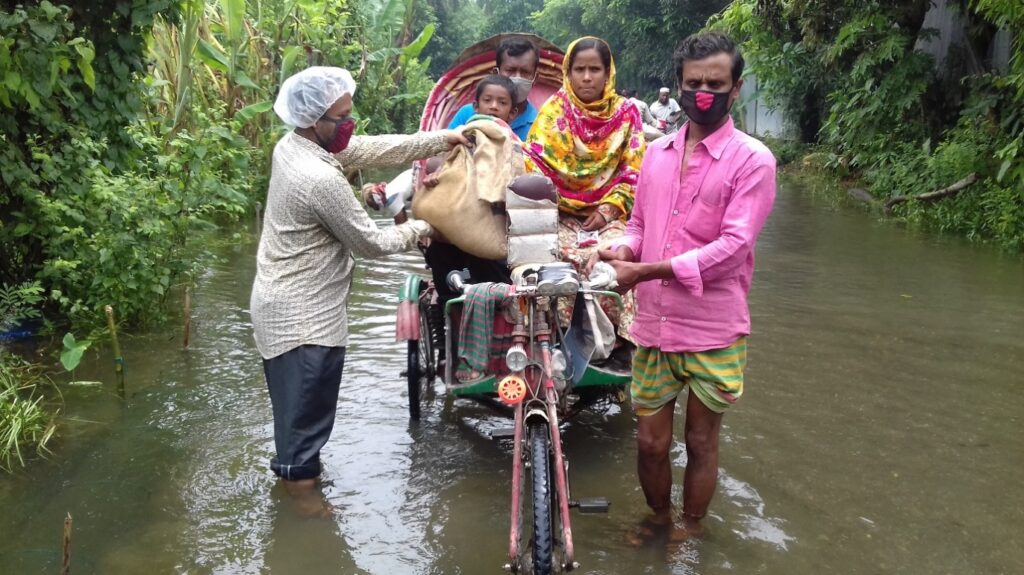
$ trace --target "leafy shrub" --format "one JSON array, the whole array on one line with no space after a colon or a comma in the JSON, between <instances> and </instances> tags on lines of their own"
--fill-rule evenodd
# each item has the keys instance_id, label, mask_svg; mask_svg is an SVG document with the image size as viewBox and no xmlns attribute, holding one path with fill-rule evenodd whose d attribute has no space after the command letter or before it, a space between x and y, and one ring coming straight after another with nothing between
<instances>
[{"instance_id":1,"label":"leafy shrub","mask_svg":"<svg viewBox=\"0 0 1024 575\"><path fill-rule=\"evenodd\" d=\"M771 150L775 156L779 166L787 165L797 161L806 153L808 146L796 141L773 138L765 138L764 142Z\"/></svg>"},{"instance_id":2,"label":"leafy shrub","mask_svg":"<svg viewBox=\"0 0 1024 575\"><path fill-rule=\"evenodd\" d=\"M143 154L132 170L113 172L100 163L93 166L87 176L90 186L79 195L41 198L40 202L41 226L50 231L45 242L46 259L39 275L62 312L76 322L96 322L104 305L113 305L122 320L139 324L160 317L159 306L175 278L193 273L196 262L187 242L197 230L213 228L218 223L234 222L248 212L250 183L246 143L235 131L212 120L209 125L193 134L180 131L163 150L162 140L141 124L130 129Z\"/></svg>"},{"instance_id":3,"label":"leafy shrub","mask_svg":"<svg viewBox=\"0 0 1024 575\"><path fill-rule=\"evenodd\" d=\"M0 285L0 333L18 326L23 320L39 318L40 314L39 306L43 299L43 289L38 282L25 282L16 286Z\"/></svg>"}]
</instances>

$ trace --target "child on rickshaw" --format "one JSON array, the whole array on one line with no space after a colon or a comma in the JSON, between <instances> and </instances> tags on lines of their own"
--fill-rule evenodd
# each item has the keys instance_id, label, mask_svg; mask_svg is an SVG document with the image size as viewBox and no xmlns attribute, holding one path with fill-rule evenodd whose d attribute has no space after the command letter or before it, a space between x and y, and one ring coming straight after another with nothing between
<instances>
[{"instance_id":1,"label":"child on rickshaw","mask_svg":"<svg viewBox=\"0 0 1024 575\"><path fill-rule=\"evenodd\" d=\"M510 279L505 261L485 259L468 253L451 243L433 240L429 242L424 252L426 263L430 269L439 301L441 305L458 296L447 283L447 276L452 270L468 270L471 283L491 282L508 283ZM474 102L474 110L476 114L470 121L485 116L498 120L507 126L519 109L514 101L515 89L511 80L503 76L495 74L484 77L477 85ZM427 172L423 180L424 187L431 187L437 184L438 170L432 170L439 161L428 159ZM510 128L509 135L518 140Z\"/></svg>"},{"instance_id":2,"label":"child on rickshaw","mask_svg":"<svg viewBox=\"0 0 1024 575\"><path fill-rule=\"evenodd\" d=\"M431 272L441 305L458 296L448 284L447 277L450 272L458 270L467 270L470 276L469 281L473 283L490 282L509 282L510 278L506 264L503 260L491 260L472 255L449 242L433 240L429 242L424 250L425 260ZM499 121L507 127L509 121L518 113L518 106L514 103L515 87L509 78L495 74L482 78L476 86L474 104L475 115L470 120L488 118ZM439 173L445 158L441 156L427 160L422 184L428 188L437 186ZM368 205L378 210L385 202L383 184L376 184L365 196ZM509 129L509 136L519 140Z\"/></svg>"},{"instance_id":3,"label":"child on rickshaw","mask_svg":"<svg viewBox=\"0 0 1024 575\"><path fill-rule=\"evenodd\" d=\"M505 259L490 259L471 254L445 239L442 233L436 230L435 238L421 245L427 265L430 269L437 296L437 305L432 308L438 313L448 301L459 296L448 283L447 278L451 272L465 270L468 274L467 283L512 283ZM497 122L505 129L507 137L520 147L521 143L507 123L517 114L519 105L515 104L515 85L509 78L495 74L484 77L476 84L473 108L475 113L467 123L472 123L480 120ZM445 155L429 159L425 164L422 185L429 190L439 185L439 179L446 160ZM363 191L367 204L377 209L386 203L383 183ZM439 365L445 356L443 346L444 338L442 332L436 338L439 355ZM467 218L462 214L450 214L459 219L459 226L472 225L472 218ZM440 316L431 321L438 329L443 331L443 321ZM523 172L521 152L515 172Z\"/></svg>"}]
</instances>

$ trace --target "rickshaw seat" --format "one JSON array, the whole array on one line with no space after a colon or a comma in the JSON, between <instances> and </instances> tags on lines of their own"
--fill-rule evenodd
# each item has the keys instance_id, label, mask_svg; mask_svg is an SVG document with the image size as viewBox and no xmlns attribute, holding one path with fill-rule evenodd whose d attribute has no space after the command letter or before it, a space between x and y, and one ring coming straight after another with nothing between
<instances>
[{"instance_id":1,"label":"rickshaw seat","mask_svg":"<svg viewBox=\"0 0 1024 575\"><path fill-rule=\"evenodd\" d=\"M508 186L508 191L521 198L538 201L546 200L557 204L558 198L558 193L550 179L543 175L535 173L530 173L515 178Z\"/></svg>"},{"instance_id":2,"label":"rickshaw seat","mask_svg":"<svg viewBox=\"0 0 1024 575\"><path fill-rule=\"evenodd\" d=\"M508 186L506 192L506 207L508 218L508 253L507 262L510 270L528 263L538 265L559 261L560 250L558 243L558 195L554 185L548 177L538 174L525 174L514 179Z\"/></svg>"}]
</instances>

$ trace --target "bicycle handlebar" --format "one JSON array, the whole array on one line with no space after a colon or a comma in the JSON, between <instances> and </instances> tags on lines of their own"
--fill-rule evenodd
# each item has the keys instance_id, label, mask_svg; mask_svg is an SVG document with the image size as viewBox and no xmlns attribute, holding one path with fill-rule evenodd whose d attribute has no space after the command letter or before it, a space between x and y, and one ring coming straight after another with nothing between
<instances>
[{"instance_id":1,"label":"bicycle handlebar","mask_svg":"<svg viewBox=\"0 0 1024 575\"><path fill-rule=\"evenodd\" d=\"M464 269L462 270L454 270L449 273L446 278L446 281L449 287L456 293L464 293L465 289L465 283L469 278L469 274L468 270Z\"/></svg>"}]
</instances>

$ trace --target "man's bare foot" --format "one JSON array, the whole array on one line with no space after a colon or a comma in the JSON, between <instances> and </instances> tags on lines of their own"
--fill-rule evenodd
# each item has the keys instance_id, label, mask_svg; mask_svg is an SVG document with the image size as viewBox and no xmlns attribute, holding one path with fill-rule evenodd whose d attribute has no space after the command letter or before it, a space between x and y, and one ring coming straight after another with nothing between
<instances>
[{"instance_id":1,"label":"man's bare foot","mask_svg":"<svg viewBox=\"0 0 1024 575\"><path fill-rule=\"evenodd\" d=\"M289 480L281 479L281 482L288 494L294 497L305 494L316 489L316 479Z\"/></svg>"},{"instance_id":2,"label":"man's bare foot","mask_svg":"<svg viewBox=\"0 0 1024 575\"><path fill-rule=\"evenodd\" d=\"M691 517L684 514L678 522L673 523L668 540L669 544L678 544L689 540L703 537L704 533L704 527L700 519Z\"/></svg>"},{"instance_id":3,"label":"man's bare foot","mask_svg":"<svg viewBox=\"0 0 1024 575\"><path fill-rule=\"evenodd\" d=\"M302 517L309 517L330 518L334 516L335 509L330 503L323 492L318 488L316 479L310 479L296 481L282 480L285 489L294 503L297 511Z\"/></svg>"},{"instance_id":4,"label":"man's bare foot","mask_svg":"<svg viewBox=\"0 0 1024 575\"><path fill-rule=\"evenodd\" d=\"M668 534L673 527L673 522L670 510L663 512L656 512L643 518L634 530L626 536L628 544L634 547L640 547Z\"/></svg>"}]
</instances>

